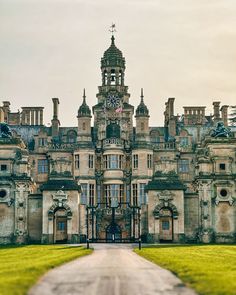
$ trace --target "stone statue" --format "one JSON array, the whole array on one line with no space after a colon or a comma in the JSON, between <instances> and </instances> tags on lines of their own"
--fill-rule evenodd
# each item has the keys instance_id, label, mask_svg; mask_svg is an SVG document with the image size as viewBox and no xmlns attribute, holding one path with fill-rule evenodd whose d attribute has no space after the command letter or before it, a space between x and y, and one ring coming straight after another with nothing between
<instances>
[{"instance_id":1,"label":"stone statue","mask_svg":"<svg viewBox=\"0 0 236 295\"><path fill-rule=\"evenodd\" d=\"M229 137L230 135L230 130L223 125L225 124L221 121L219 122L217 122L216 128L212 130L211 135L213 137Z\"/></svg>"},{"instance_id":2,"label":"stone statue","mask_svg":"<svg viewBox=\"0 0 236 295\"><path fill-rule=\"evenodd\" d=\"M1 122L3 123L0 123L0 138L12 138L12 133L9 126L5 122Z\"/></svg>"}]
</instances>

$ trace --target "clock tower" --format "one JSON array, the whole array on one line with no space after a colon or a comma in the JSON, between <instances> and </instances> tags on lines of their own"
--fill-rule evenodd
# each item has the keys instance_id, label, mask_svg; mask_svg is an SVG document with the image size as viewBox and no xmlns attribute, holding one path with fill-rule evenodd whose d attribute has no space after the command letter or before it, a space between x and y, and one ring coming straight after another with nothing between
<instances>
[{"instance_id":1,"label":"clock tower","mask_svg":"<svg viewBox=\"0 0 236 295\"><path fill-rule=\"evenodd\" d=\"M112 34L110 47L105 51L103 56L101 59L101 65L102 85L98 87L98 92L97 97L98 103L93 107L94 119L94 125L95 137L98 143L107 138L118 138L122 140L129 141L132 139L133 125L132 116L133 118L134 108L129 102L130 95L128 92L128 86L125 86L124 82L125 70L125 59L121 51L116 47L114 34L113 36Z\"/></svg>"}]
</instances>

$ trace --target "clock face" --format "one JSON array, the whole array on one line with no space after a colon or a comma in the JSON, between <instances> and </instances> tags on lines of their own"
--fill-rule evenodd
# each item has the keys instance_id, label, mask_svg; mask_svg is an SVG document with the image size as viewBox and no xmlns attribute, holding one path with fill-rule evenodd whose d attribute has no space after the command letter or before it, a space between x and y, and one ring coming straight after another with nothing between
<instances>
[{"instance_id":1,"label":"clock face","mask_svg":"<svg viewBox=\"0 0 236 295\"><path fill-rule=\"evenodd\" d=\"M118 108L120 105L120 98L115 94L109 94L109 96L107 98L107 107L112 108Z\"/></svg>"}]
</instances>

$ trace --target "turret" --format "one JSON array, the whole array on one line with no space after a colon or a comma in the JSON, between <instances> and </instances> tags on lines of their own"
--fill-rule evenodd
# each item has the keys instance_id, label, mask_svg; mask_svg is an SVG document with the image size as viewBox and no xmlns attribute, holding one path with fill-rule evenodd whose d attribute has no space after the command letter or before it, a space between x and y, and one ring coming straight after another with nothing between
<instances>
[{"instance_id":1,"label":"turret","mask_svg":"<svg viewBox=\"0 0 236 295\"><path fill-rule=\"evenodd\" d=\"M92 116L91 115L91 111L89 107L86 102L86 99L85 90L84 88L83 97L83 102L79 108L77 117L78 119L78 141L91 141L91 120Z\"/></svg>"},{"instance_id":2,"label":"turret","mask_svg":"<svg viewBox=\"0 0 236 295\"><path fill-rule=\"evenodd\" d=\"M137 140L145 140L143 141L149 140L149 111L147 107L144 102L143 89L142 87L141 92L141 100L136 110L135 116L136 120L136 134Z\"/></svg>"}]
</instances>

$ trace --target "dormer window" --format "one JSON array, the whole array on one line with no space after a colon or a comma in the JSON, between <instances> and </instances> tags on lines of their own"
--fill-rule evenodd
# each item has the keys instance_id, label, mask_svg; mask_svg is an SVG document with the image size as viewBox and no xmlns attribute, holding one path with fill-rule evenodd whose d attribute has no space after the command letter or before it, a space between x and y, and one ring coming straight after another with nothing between
<instances>
[{"instance_id":1,"label":"dormer window","mask_svg":"<svg viewBox=\"0 0 236 295\"><path fill-rule=\"evenodd\" d=\"M70 130L69 132L68 130L67 137L67 142L70 143L75 143L76 142L77 134L74 130Z\"/></svg>"}]
</instances>

